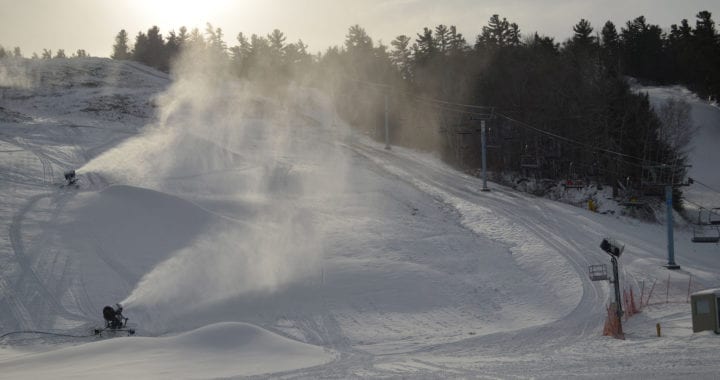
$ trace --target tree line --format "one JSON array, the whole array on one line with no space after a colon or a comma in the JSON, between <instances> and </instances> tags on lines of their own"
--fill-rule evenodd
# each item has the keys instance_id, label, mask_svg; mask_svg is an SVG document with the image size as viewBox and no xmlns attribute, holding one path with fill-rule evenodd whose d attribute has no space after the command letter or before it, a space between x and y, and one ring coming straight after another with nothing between
<instances>
[{"instance_id":1,"label":"tree line","mask_svg":"<svg viewBox=\"0 0 720 380\"><path fill-rule=\"evenodd\" d=\"M42 59L65 58L83 58L90 57L86 50L80 49L68 56L64 49L58 49L53 56L52 50L48 49L44 49L39 56L35 51L30 58L33 59ZM7 49L0 45L0 59L12 57L17 58L24 58L22 51L20 47L15 47L11 50Z\"/></svg>"},{"instance_id":2,"label":"tree line","mask_svg":"<svg viewBox=\"0 0 720 380\"><path fill-rule=\"evenodd\" d=\"M352 124L379 138L384 138L385 97L389 98L392 143L440 152L446 161L463 168L478 167L480 154L477 115L461 104L491 105L494 117L489 120L489 166L498 176L509 171L546 179L590 179L625 191L627 196L659 193L659 183L677 184L684 178L688 136L692 132L687 104L675 100L654 111L646 95L633 92L626 79L628 75L642 82L663 84L682 83L708 99L720 97L720 40L709 11L698 12L694 27L685 19L665 32L640 16L617 28L610 20L598 31L585 18L572 26L573 36L562 43L538 33L523 34L518 24L494 14L471 43L453 25L437 25L412 35L400 35L387 45L375 42L359 24L349 27L343 46L332 46L322 53L311 55L302 40L289 44L285 35L277 29L264 36L239 33L231 47L226 44L222 30L208 23L204 31L182 27L164 37L156 26L136 35L132 48L125 29L116 35L112 58L131 59L167 71L180 52L189 47L230 64L237 77L279 85L293 81L323 88L335 97L338 112ZM679 206L680 187L676 186L676 202ZM427 102L427 99L441 99L449 103Z\"/></svg>"}]
</instances>

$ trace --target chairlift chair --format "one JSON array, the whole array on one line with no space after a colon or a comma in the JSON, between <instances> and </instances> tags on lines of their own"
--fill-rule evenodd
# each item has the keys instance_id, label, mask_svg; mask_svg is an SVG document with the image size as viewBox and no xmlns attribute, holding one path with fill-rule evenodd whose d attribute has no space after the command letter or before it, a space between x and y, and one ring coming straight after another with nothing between
<instances>
[{"instance_id":1,"label":"chairlift chair","mask_svg":"<svg viewBox=\"0 0 720 380\"><path fill-rule=\"evenodd\" d=\"M720 208L714 208L710 210L708 217L709 224L714 225L720 225Z\"/></svg>"},{"instance_id":2,"label":"chairlift chair","mask_svg":"<svg viewBox=\"0 0 720 380\"><path fill-rule=\"evenodd\" d=\"M608 280L608 276L607 267L604 263L600 265L589 265L589 276L592 281L604 281Z\"/></svg>"},{"instance_id":3,"label":"chairlift chair","mask_svg":"<svg viewBox=\"0 0 720 380\"><path fill-rule=\"evenodd\" d=\"M567 179L564 181L563 186L566 189L580 189L585 186L584 181L575 178L577 177L575 171L573 167L574 163L571 161L569 164L569 169Z\"/></svg>"},{"instance_id":4,"label":"chairlift chair","mask_svg":"<svg viewBox=\"0 0 720 380\"><path fill-rule=\"evenodd\" d=\"M693 227L693 238L690 240L694 243L716 243L720 242L720 229L719 227L697 225Z\"/></svg>"},{"instance_id":5,"label":"chairlift chair","mask_svg":"<svg viewBox=\"0 0 720 380\"><path fill-rule=\"evenodd\" d=\"M537 156L527 155L523 155L520 157L520 161L521 167L525 168L536 169L540 167L540 164L539 159Z\"/></svg>"},{"instance_id":6,"label":"chairlift chair","mask_svg":"<svg viewBox=\"0 0 720 380\"><path fill-rule=\"evenodd\" d=\"M636 208L644 207L647 204L645 200L636 195L631 195L624 198L624 199L619 202L619 205L627 207Z\"/></svg>"}]
</instances>

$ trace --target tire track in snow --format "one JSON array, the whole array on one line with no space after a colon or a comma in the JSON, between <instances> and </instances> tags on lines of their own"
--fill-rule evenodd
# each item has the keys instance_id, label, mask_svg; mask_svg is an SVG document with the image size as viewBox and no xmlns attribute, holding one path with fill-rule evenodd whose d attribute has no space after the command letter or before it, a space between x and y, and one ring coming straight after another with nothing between
<instances>
[{"instance_id":1,"label":"tire track in snow","mask_svg":"<svg viewBox=\"0 0 720 380\"><path fill-rule=\"evenodd\" d=\"M68 312L59 302L55 294L48 289L48 285L38 276L29 257L27 256L25 247L22 236L22 222L26 215L40 200L49 196L49 194L46 193L32 196L25 205L13 216L9 229L10 240L15 258L20 267L21 271L20 275L11 286L15 291L16 295L20 289L23 294L23 300L29 299L33 300L33 304L38 305L42 308L48 308L53 313L49 313L44 310L36 314L43 316L49 316L58 315L70 318L79 318L81 316ZM24 305L24 309L28 310L28 305ZM42 324L46 324L50 322L44 320Z\"/></svg>"}]
</instances>

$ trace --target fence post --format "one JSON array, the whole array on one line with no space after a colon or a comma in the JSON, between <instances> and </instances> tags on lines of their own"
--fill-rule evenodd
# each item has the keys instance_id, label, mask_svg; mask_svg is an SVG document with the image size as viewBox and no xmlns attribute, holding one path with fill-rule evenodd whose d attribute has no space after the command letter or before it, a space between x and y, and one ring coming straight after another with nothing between
<instances>
[{"instance_id":1,"label":"fence post","mask_svg":"<svg viewBox=\"0 0 720 380\"><path fill-rule=\"evenodd\" d=\"M643 306L644 287L644 281L645 280L641 281L641 287L640 304L641 309Z\"/></svg>"},{"instance_id":2,"label":"fence post","mask_svg":"<svg viewBox=\"0 0 720 380\"><path fill-rule=\"evenodd\" d=\"M656 285L657 280L654 280L653 284L649 292L648 297L646 301L646 305L648 305L650 304L649 300L650 301L652 294Z\"/></svg>"}]
</instances>

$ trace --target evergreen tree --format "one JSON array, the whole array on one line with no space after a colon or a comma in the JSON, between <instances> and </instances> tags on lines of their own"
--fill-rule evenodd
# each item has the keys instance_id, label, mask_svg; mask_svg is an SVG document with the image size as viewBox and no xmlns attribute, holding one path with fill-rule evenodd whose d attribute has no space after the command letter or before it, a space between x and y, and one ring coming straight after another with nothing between
<instances>
[{"instance_id":1,"label":"evergreen tree","mask_svg":"<svg viewBox=\"0 0 720 380\"><path fill-rule=\"evenodd\" d=\"M408 80L412 78L411 63L411 58L412 54L410 47L411 38L405 35L400 35L390 42L393 47L393 49L390 54L390 58L392 62L399 71L404 79Z\"/></svg>"},{"instance_id":2,"label":"evergreen tree","mask_svg":"<svg viewBox=\"0 0 720 380\"><path fill-rule=\"evenodd\" d=\"M601 34L601 47L600 52L601 60L606 70L610 76L616 77L620 75L620 68L619 64L620 56L620 40L615 26L611 21L607 21L603 27Z\"/></svg>"},{"instance_id":3,"label":"evergreen tree","mask_svg":"<svg viewBox=\"0 0 720 380\"><path fill-rule=\"evenodd\" d=\"M54 58L60 58L62 59L67 58L65 53L64 49L58 49Z\"/></svg>"},{"instance_id":4,"label":"evergreen tree","mask_svg":"<svg viewBox=\"0 0 720 380\"><path fill-rule=\"evenodd\" d=\"M692 67L695 65L694 58L694 37L692 33L692 27L690 27L687 19L682 19L680 26L675 24L671 25L670 31L667 37L666 48L671 60L670 65L669 79L673 81L680 81L686 83L692 83L694 76Z\"/></svg>"},{"instance_id":5,"label":"evergreen tree","mask_svg":"<svg viewBox=\"0 0 720 380\"><path fill-rule=\"evenodd\" d=\"M52 57L52 51L48 49L43 49L42 55L42 59L51 59Z\"/></svg>"},{"instance_id":6,"label":"evergreen tree","mask_svg":"<svg viewBox=\"0 0 720 380\"><path fill-rule=\"evenodd\" d=\"M483 26L482 33L478 35L475 47L477 50L497 48L498 47L517 46L521 43L520 39L521 37L519 27L516 23L509 23L505 17L501 20L498 14L493 14L490 19L487 26Z\"/></svg>"},{"instance_id":7,"label":"evergreen tree","mask_svg":"<svg viewBox=\"0 0 720 380\"><path fill-rule=\"evenodd\" d=\"M22 58L22 53L20 47L14 47L13 52L13 56L16 58Z\"/></svg>"},{"instance_id":8,"label":"evergreen tree","mask_svg":"<svg viewBox=\"0 0 720 380\"><path fill-rule=\"evenodd\" d=\"M285 45L286 38L283 32L278 29L274 29L272 33L267 36L269 44L270 49L274 54L280 55Z\"/></svg>"},{"instance_id":9,"label":"evergreen tree","mask_svg":"<svg viewBox=\"0 0 720 380\"><path fill-rule=\"evenodd\" d=\"M594 36L592 36L593 29L589 21L582 19L577 24L573 26L573 30L574 34L572 40L573 45L583 47L587 47L592 45L596 42Z\"/></svg>"},{"instance_id":10,"label":"evergreen tree","mask_svg":"<svg viewBox=\"0 0 720 380\"><path fill-rule=\"evenodd\" d=\"M413 47L414 60L416 65L422 66L427 64L430 60L434 58L438 50L437 48L437 44L433 35L433 31L425 26L422 34L417 34L417 38Z\"/></svg>"},{"instance_id":11,"label":"evergreen tree","mask_svg":"<svg viewBox=\"0 0 720 380\"><path fill-rule=\"evenodd\" d=\"M356 24L350 27L345 39L345 48L349 54L367 54L367 52L371 51L373 47L373 42L365 30L365 29Z\"/></svg>"},{"instance_id":12,"label":"evergreen tree","mask_svg":"<svg viewBox=\"0 0 720 380\"><path fill-rule=\"evenodd\" d=\"M211 23L206 23L206 39L208 47L214 52L218 57L225 56L227 50L227 46L223 39L224 36L221 28L214 28Z\"/></svg>"},{"instance_id":13,"label":"evergreen tree","mask_svg":"<svg viewBox=\"0 0 720 380\"><path fill-rule=\"evenodd\" d=\"M693 84L696 89L700 90L703 95L708 95L716 98L720 97L720 63L720 42L711 13L707 11L701 11L696 16L696 26L693 33L694 41L693 49L695 53L693 59L694 78L692 78Z\"/></svg>"},{"instance_id":14,"label":"evergreen tree","mask_svg":"<svg viewBox=\"0 0 720 380\"><path fill-rule=\"evenodd\" d=\"M111 56L112 59L121 60L126 60L131 58L130 51L128 45L128 36L126 31L123 28L118 34L115 39L115 43L113 46L113 53Z\"/></svg>"},{"instance_id":15,"label":"evergreen tree","mask_svg":"<svg viewBox=\"0 0 720 380\"><path fill-rule=\"evenodd\" d=\"M464 52L467 48L467 43L465 39L462 34L457 32L455 25L451 26L449 32L450 37L449 44L450 53L455 55Z\"/></svg>"},{"instance_id":16,"label":"evergreen tree","mask_svg":"<svg viewBox=\"0 0 720 380\"><path fill-rule=\"evenodd\" d=\"M169 61L171 62L180 52L182 44L181 40L174 30L171 30L166 38L165 47L165 51Z\"/></svg>"},{"instance_id":17,"label":"evergreen tree","mask_svg":"<svg viewBox=\"0 0 720 380\"><path fill-rule=\"evenodd\" d=\"M148 38L146 34L142 32L138 32L136 36L135 41L134 48L132 52L132 59L139 62L146 63L149 61L149 47Z\"/></svg>"},{"instance_id":18,"label":"evergreen tree","mask_svg":"<svg viewBox=\"0 0 720 380\"><path fill-rule=\"evenodd\" d=\"M627 22L626 27L621 29L621 57L624 64L624 73L641 79L662 80L666 71L662 63L665 62L664 57L664 45L662 37L662 29L657 25L648 24L644 16L640 16L635 19Z\"/></svg>"},{"instance_id":19,"label":"evergreen tree","mask_svg":"<svg viewBox=\"0 0 720 380\"><path fill-rule=\"evenodd\" d=\"M450 48L452 35L451 37L450 32L447 26L441 24L435 27L434 42L437 49L441 54L446 54Z\"/></svg>"}]
</instances>

